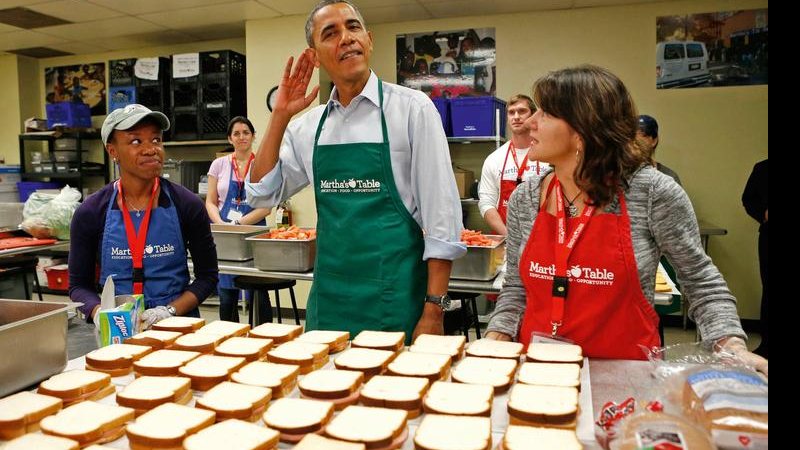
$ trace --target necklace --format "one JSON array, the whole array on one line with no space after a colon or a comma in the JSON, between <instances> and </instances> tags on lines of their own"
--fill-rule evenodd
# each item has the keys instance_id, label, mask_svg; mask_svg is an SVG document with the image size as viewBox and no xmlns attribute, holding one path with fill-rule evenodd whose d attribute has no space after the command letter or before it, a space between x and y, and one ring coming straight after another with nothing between
<instances>
[{"instance_id":1,"label":"necklace","mask_svg":"<svg viewBox=\"0 0 800 450\"><path fill-rule=\"evenodd\" d=\"M577 217L579 214L578 206L574 205L574 201L575 202L582 192L580 189L570 202L563 190L561 192L564 199L568 204L568 209L569 217Z\"/></svg>"},{"instance_id":2,"label":"necklace","mask_svg":"<svg viewBox=\"0 0 800 450\"><path fill-rule=\"evenodd\" d=\"M128 205L129 209L133 210L136 214L137 218L141 217L142 209L134 207L130 201L130 200L126 198L125 200Z\"/></svg>"}]
</instances>

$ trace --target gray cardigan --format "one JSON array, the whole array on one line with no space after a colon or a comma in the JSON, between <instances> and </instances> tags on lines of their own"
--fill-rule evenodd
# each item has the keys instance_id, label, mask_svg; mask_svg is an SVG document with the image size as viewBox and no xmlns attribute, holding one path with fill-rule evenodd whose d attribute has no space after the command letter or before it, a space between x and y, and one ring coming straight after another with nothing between
<instances>
[{"instance_id":1,"label":"gray cardigan","mask_svg":"<svg viewBox=\"0 0 800 450\"><path fill-rule=\"evenodd\" d=\"M736 301L717 268L703 250L696 218L690 201L686 193L672 178L659 172L653 166L644 166L632 176L624 193L631 224L632 242L641 286L646 298L653 304L656 269L661 255L665 254L675 269L684 299L689 304L689 317L695 321L704 341L713 342L728 335L746 338L737 313ZM498 298L495 310L490 318L487 331L497 331L511 336L516 340L526 305L526 293L519 274L519 260L527 242L539 209L540 189L547 171L520 185L514 192L509 201L507 222L508 234L506 243L507 267L503 288ZM620 213L619 203L616 198L605 208L605 212Z\"/></svg>"}]
</instances>

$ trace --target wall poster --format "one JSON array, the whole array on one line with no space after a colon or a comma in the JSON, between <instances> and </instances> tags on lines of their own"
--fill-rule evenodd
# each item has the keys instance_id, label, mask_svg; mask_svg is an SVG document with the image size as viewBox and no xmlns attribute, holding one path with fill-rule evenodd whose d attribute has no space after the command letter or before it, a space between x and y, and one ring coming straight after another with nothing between
<instances>
[{"instance_id":1,"label":"wall poster","mask_svg":"<svg viewBox=\"0 0 800 450\"><path fill-rule=\"evenodd\" d=\"M80 101L89 105L92 115L107 115L106 103L105 63L80 64L68 66L52 67L45 68L45 78L46 100L47 104L67 101Z\"/></svg>"}]
</instances>

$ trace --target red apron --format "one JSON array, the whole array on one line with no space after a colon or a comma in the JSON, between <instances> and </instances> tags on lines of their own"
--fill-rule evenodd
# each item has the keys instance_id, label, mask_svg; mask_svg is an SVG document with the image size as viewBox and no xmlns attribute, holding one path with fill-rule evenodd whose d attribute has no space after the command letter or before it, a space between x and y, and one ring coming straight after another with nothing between
<instances>
[{"instance_id":1,"label":"red apron","mask_svg":"<svg viewBox=\"0 0 800 450\"><path fill-rule=\"evenodd\" d=\"M527 304L518 339L527 346L533 332L551 334L557 328L557 336L566 337L582 347L584 355L596 358L623 359L646 359L640 345L650 348L660 346L658 331L658 315L642 293L631 239L630 222L624 196L619 192L620 214L600 214L592 216L594 208L586 207L580 217L566 219L558 181L555 177L548 188L547 199L555 185L558 211L556 217L546 211L546 200L541 206L519 264L521 278L526 290ZM563 237L559 240L559 217L566 222Z\"/></svg>"},{"instance_id":2,"label":"red apron","mask_svg":"<svg viewBox=\"0 0 800 450\"><path fill-rule=\"evenodd\" d=\"M516 155L513 142L509 141L506 157L500 175L500 196L497 210L504 224L506 223L508 201L511 195L518 185L522 183L524 174L527 168L529 151L519 165L516 159ZM516 169L516 178L508 180L505 179L505 171L506 165L509 159L509 155L513 159ZM538 172L538 161L537 163L537 174Z\"/></svg>"}]
</instances>

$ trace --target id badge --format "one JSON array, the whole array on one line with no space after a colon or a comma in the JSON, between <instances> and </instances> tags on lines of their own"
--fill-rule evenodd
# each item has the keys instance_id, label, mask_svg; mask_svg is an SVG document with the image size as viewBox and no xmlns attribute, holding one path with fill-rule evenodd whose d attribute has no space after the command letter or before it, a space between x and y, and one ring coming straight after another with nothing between
<instances>
[{"instance_id":1,"label":"id badge","mask_svg":"<svg viewBox=\"0 0 800 450\"><path fill-rule=\"evenodd\" d=\"M243 214L239 211L234 209L230 209L227 215L227 219L228 221L239 220L243 217Z\"/></svg>"}]
</instances>

